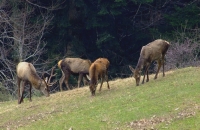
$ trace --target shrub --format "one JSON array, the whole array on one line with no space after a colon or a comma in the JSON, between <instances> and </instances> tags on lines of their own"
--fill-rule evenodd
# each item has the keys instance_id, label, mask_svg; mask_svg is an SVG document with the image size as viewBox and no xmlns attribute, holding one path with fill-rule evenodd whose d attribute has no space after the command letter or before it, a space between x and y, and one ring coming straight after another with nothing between
<instances>
[{"instance_id":1,"label":"shrub","mask_svg":"<svg viewBox=\"0 0 200 130\"><path fill-rule=\"evenodd\" d=\"M10 95L10 94L5 88L5 86L4 88L1 82L0 84L0 102L4 101L8 101L12 99L12 95Z\"/></svg>"},{"instance_id":2,"label":"shrub","mask_svg":"<svg viewBox=\"0 0 200 130\"><path fill-rule=\"evenodd\" d=\"M166 55L166 70L178 68L182 68L190 66L196 66L200 64L199 57L199 52L200 46L197 41L196 41L192 39L186 38L182 41L178 40L177 41L173 41L172 40L171 45Z\"/></svg>"}]
</instances>

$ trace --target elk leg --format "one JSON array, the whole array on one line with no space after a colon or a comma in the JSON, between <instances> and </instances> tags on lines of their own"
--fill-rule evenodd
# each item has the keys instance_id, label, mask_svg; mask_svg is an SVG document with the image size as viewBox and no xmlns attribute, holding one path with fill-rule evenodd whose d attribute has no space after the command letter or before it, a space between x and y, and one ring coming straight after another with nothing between
<instances>
[{"instance_id":1,"label":"elk leg","mask_svg":"<svg viewBox=\"0 0 200 130\"><path fill-rule=\"evenodd\" d=\"M145 76L147 72L148 68L148 66L146 66L145 69L143 79L142 84L144 84Z\"/></svg>"},{"instance_id":2,"label":"elk leg","mask_svg":"<svg viewBox=\"0 0 200 130\"><path fill-rule=\"evenodd\" d=\"M145 77L146 67L145 70L143 78L142 83L143 85L144 83Z\"/></svg>"},{"instance_id":3,"label":"elk leg","mask_svg":"<svg viewBox=\"0 0 200 130\"><path fill-rule=\"evenodd\" d=\"M20 85L21 79L17 78L18 90L18 104L20 104Z\"/></svg>"},{"instance_id":4,"label":"elk leg","mask_svg":"<svg viewBox=\"0 0 200 130\"><path fill-rule=\"evenodd\" d=\"M88 85L88 80L86 76L86 74L84 74L83 77L84 86Z\"/></svg>"},{"instance_id":5,"label":"elk leg","mask_svg":"<svg viewBox=\"0 0 200 130\"><path fill-rule=\"evenodd\" d=\"M65 76L65 81L64 81L66 86L68 89L69 91L70 89L68 82L70 75L70 73L66 73Z\"/></svg>"},{"instance_id":6,"label":"elk leg","mask_svg":"<svg viewBox=\"0 0 200 130\"><path fill-rule=\"evenodd\" d=\"M110 87L108 81L108 73L106 71L106 76L105 74L107 85L108 89L110 89Z\"/></svg>"},{"instance_id":7,"label":"elk leg","mask_svg":"<svg viewBox=\"0 0 200 130\"><path fill-rule=\"evenodd\" d=\"M146 82L149 82L149 69L150 65L148 65L146 74L147 76Z\"/></svg>"},{"instance_id":8,"label":"elk leg","mask_svg":"<svg viewBox=\"0 0 200 130\"><path fill-rule=\"evenodd\" d=\"M32 92L31 94L32 85L30 84L29 92L30 94L29 101L32 101L31 96Z\"/></svg>"},{"instance_id":9,"label":"elk leg","mask_svg":"<svg viewBox=\"0 0 200 130\"><path fill-rule=\"evenodd\" d=\"M158 65L158 68L155 76L154 79L157 79L157 76L159 71L161 67L161 60L159 60L157 61Z\"/></svg>"},{"instance_id":10,"label":"elk leg","mask_svg":"<svg viewBox=\"0 0 200 130\"><path fill-rule=\"evenodd\" d=\"M165 55L167 51L169 46L163 51L162 55L162 59L163 69L163 78L165 76L164 69L165 57Z\"/></svg>"},{"instance_id":11,"label":"elk leg","mask_svg":"<svg viewBox=\"0 0 200 130\"><path fill-rule=\"evenodd\" d=\"M26 82L22 81L22 85L20 87L20 97L18 103L19 105L22 101L23 103L23 96L25 83Z\"/></svg>"},{"instance_id":12,"label":"elk leg","mask_svg":"<svg viewBox=\"0 0 200 130\"><path fill-rule=\"evenodd\" d=\"M22 84L20 92L21 91L20 93L21 97L21 102L23 102L24 96L24 91L26 84L25 80L24 82L23 80Z\"/></svg>"},{"instance_id":13,"label":"elk leg","mask_svg":"<svg viewBox=\"0 0 200 130\"><path fill-rule=\"evenodd\" d=\"M103 83L104 79L101 75L101 82L99 91L101 91L101 90Z\"/></svg>"},{"instance_id":14,"label":"elk leg","mask_svg":"<svg viewBox=\"0 0 200 130\"><path fill-rule=\"evenodd\" d=\"M83 74L81 73L79 73L78 84L78 89L80 86L80 84L83 77Z\"/></svg>"},{"instance_id":15,"label":"elk leg","mask_svg":"<svg viewBox=\"0 0 200 130\"><path fill-rule=\"evenodd\" d=\"M165 76L164 69L164 56L162 59L163 71L163 78Z\"/></svg>"},{"instance_id":16,"label":"elk leg","mask_svg":"<svg viewBox=\"0 0 200 130\"><path fill-rule=\"evenodd\" d=\"M59 81L60 91L63 91L62 87L63 81L64 83L65 75L63 71L62 70L62 76Z\"/></svg>"}]
</instances>

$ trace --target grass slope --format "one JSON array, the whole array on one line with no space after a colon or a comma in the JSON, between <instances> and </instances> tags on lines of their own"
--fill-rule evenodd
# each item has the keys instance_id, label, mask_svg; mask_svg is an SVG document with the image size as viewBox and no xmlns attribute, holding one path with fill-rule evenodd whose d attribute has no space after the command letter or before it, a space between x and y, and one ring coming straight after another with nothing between
<instances>
[{"instance_id":1,"label":"grass slope","mask_svg":"<svg viewBox=\"0 0 200 130\"><path fill-rule=\"evenodd\" d=\"M61 130L73 128L73 130L115 130L160 129L168 129L175 130L190 129L199 130L200 128L200 102L200 68L190 67L174 71L167 72L165 78L159 75L157 80L153 80L153 75L151 75L150 81L138 87L135 86L135 82L133 78L119 79L110 82L111 91L107 89L105 82L101 92L97 91L95 97L90 96L89 88L87 87L76 89L70 91L60 92L53 94L49 97L33 97L32 103L25 99L25 102L18 106L17 101L1 102L0 105L0 129L4 129L11 130L15 129L24 130Z\"/></svg>"}]
</instances>

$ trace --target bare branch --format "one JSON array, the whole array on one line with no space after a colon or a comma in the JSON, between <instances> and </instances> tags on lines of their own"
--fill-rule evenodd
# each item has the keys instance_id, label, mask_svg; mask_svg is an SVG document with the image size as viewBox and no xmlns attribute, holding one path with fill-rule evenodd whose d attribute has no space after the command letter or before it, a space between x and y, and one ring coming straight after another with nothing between
<instances>
[{"instance_id":1,"label":"bare branch","mask_svg":"<svg viewBox=\"0 0 200 130\"><path fill-rule=\"evenodd\" d=\"M28 3L37 7L41 8L52 11L55 10L62 9L60 8L63 3L65 3L65 1L66 0L62 1L62 3L60 3L57 1L56 3L52 3L52 5L48 7L44 6L43 6L36 4L33 3L28 0L26 0Z\"/></svg>"},{"instance_id":2,"label":"bare branch","mask_svg":"<svg viewBox=\"0 0 200 130\"><path fill-rule=\"evenodd\" d=\"M177 35L175 40L171 42L171 45L166 55L166 68L167 70L171 69L180 68L191 66L198 66L200 63L198 57L199 53L200 55L199 47L200 49L199 40L199 36L197 32L200 32L200 29L196 30L184 28L183 31L184 32L178 32L176 33Z\"/></svg>"},{"instance_id":3,"label":"bare branch","mask_svg":"<svg viewBox=\"0 0 200 130\"><path fill-rule=\"evenodd\" d=\"M45 33L49 28L48 28L53 18L52 11L57 8L61 4L57 3L56 4L52 3L50 7L43 7L33 3L29 0L24 1L23 7L19 7L15 5L21 4L20 1L15 1L14 0L15 4L9 5L6 0L0 3L0 62L1 66L0 73L0 80L6 89L13 95L16 90L16 66L19 61L28 61L38 65L37 67L45 68L49 62L41 61L41 55L45 54L45 49L46 43L43 38ZM32 20L34 17L34 21Z\"/></svg>"}]
</instances>

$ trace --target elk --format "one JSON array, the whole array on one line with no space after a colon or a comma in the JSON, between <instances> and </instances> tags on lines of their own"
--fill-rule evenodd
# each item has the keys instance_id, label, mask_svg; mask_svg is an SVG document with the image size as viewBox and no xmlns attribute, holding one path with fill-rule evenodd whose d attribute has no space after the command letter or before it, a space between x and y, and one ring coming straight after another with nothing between
<instances>
[{"instance_id":1,"label":"elk","mask_svg":"<svg viewBox=\"0 0 200 130\"><path fill-rule=\"evenodd\" d=\"M94 62L98 63L96 62L103 63L105 66L106 64L106 69L108 69L108 68L110 64L110 63L107 58L99 58L94 61Z\"/></svg>"},{"instance_id":2,"label":"elk","mask_svg":"<svg viewBox=\"0 0 200 130\"><path fill-rule=\"evenodd\" d=\"M98 59L92 63L92 64L89 69L89 75L88 79L90 79L90 84L89 86L92 96L95 96L95 93L97 85L98 79L101 79L101 82L99 91L101 91L102 85L105 78L106 80L108 89L110 89L108 81L108 68L110 64L111 63L107 60L109 59L104 58L100 58Z\"/></svg>"},{"instance_id":3,"label":"elk","mask_svg":"<svg viewBox=\"0 0 200 130\"><path fill-rule=\"evenodd\" d=\"M62 87L63 81L65 84L69 91L70 89L68 82L69 78L71 74L79 74L78 83L78 89L80 86L81 81L84 77L84 85L86 84L86 80L87 80L86 74L89 74L89 68L91 64L91 61L87 59L85 60L86 59L76 58L66 58L62 60L61 59L58 63L58 67L61 69L62 75L62 76L59 81L60 89L62 91L63 91Z\"/></svg>"},{"instance_id":4,"label":"elk","mask_svg":"<svg viewBox=\"0 0 200 130\"><path fill-rule=\"evenodd\" d=\"M146 82L150 81L149 80L149 72L148 72L150 65L153 61L156 61L158 65L158 67L154 79L157 79L157 76L159 71L162 65L163 67L163 77L165 76L164 69L164 61L165 55L170 45L169 42L166 41L161 39L158 39L142 47L140 54L140 55L136 68L134 69L130 66L129 65L130 70L134 73L134 77L136 81L136 86L139 86L141 74L140 73L144 66L144 75L143 79L142 84L144 84L145 76L146 74L147 76Z\"/></svg>"},{"instance_id":5,"label":"elk","mask_svg":"<svg viewBox=\"0 0 200 130\"><path fill-rule=\"evenodd\" d=\"M50 83L51 77L55 76L57 74L53 74L54 67L53 69L52 67L51 75L47 83L47 79L45 80L40 78L37 73L35 68L31 63L25 62L21 62L17 65L16 69L17 75L18 93L18 104L22 104L20 103L23 102L23 98L24 88L27 84L28 85L30 86L29 90L30 94L30 96L29 100L32 101L31 96L31 90L33 86L36 89L41 91L44 95L48 97L49 95L49 87L53 85L56 82Z\"/></svg>"}]
</instances>

